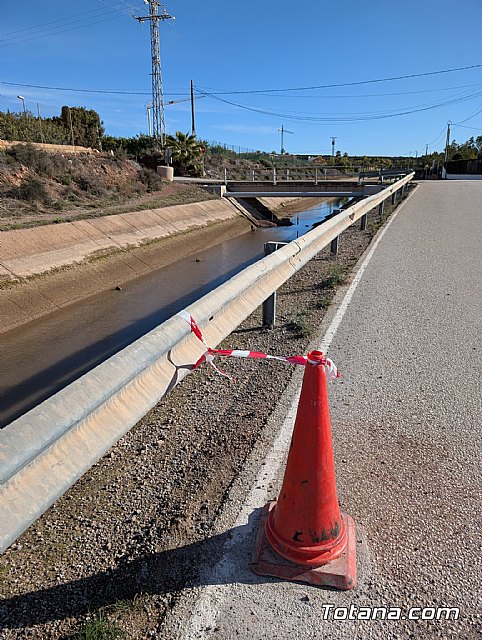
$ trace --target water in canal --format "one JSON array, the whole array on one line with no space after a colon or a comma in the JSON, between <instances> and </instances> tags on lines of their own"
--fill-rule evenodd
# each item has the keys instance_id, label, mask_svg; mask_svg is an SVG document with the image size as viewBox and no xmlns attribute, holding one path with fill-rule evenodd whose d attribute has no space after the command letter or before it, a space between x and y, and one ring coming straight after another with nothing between
<instances>
[{"instance_id":1,"label":"water in canal","mask_svg":"<svg viewBox=\"0 0 482 640\"><path fill-rule=\"evenodd\" d=\"M312 209L293 215L293 226L259 229L235 237L207 250L201 251L160 270L138 278L123 285L122 291L107 291L55 312L2 335L2 369L0 426L4 426L94 367L241 270L264 256L264 243L268 241L288 242L305 233L340 206L340 202L332 200Z\"/></svg>"}]
</instances>

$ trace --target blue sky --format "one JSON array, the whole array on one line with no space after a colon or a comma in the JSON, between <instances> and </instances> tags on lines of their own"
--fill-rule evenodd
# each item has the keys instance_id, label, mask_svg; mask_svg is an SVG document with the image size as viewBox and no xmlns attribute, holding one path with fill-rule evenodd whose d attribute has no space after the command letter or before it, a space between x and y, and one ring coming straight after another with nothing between
<instances>
[{"instance_id":1,"label":"blue sky","mask_svg":"<svg viewBox=\"0 0 482 640\"><path fill-rule=\"evenodd\" d=\"M252 149L280 150L280 126L293 132L285 135L284 148L293 153L330 153L332 136L337 136L336 149L353 154L413 155L443 148L447 120L454 122L452 137L459 141L482 134L482 68L394 81L308 90L303 87L359 82L482 64L482 2L478 0L427 0L409 3L395 0L346 0L340 3L322 0L222 2L218 0L166 0L166 8L177 20L161 23L161 48L165 101L186 99L191 78L196 86L196 126L198 137ZM130 15L144 15L149 11L141 0L51 0L47 2L3 0L0 5L0 110L20 111L21 103L16 96L23 95L28 109L46 116L59 114L62 104L97 109L109 134L129 136L147 131L146 104L150 98L150 26L137 23ZM167 132L191 130L189 101L165 106ZM67 91L63 89L139 92L135 95ZM57 86L62 90L44 89L25 85ZM399 116L393 114L417 109L427 109Z\"/></svg>"}]
</instances>

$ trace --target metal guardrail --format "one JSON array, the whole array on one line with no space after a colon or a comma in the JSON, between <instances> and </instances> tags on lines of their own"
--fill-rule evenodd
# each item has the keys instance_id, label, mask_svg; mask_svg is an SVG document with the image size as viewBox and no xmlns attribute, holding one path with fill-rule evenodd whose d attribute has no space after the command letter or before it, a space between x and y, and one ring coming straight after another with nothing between
<instances>
[{"instance_id":1,"label":"metal guardrail","mask_svg":"<svg viewBox=\"0 0 482 640\"><path fill-rule=\"evenodd\" d=\"M397 178L408 174L413 172L413 169L407 168L398 168L394 169L367 170L361 170L358 175L360 181L366 178L379 178L383 182L383 178Z\"/></svg>"},{"instance_id":2,"label":"metal guardrail","mask_svg":"<svg viewBox=\"0 0 482 640\"><path fill-rule=\"evenodd\" d=\"M172 388L187 375L203 352L202 345L182 319L176 315L7 426L0 433L0 551L4 550L94 464ZM241 272L188 307L188 311L197 321L210 345L215 346L231 332L299 269L357 220L405 187L413 177L413 173L383 190L353 205L298 239L291 242Z\"/></svg>"}]
</instances>

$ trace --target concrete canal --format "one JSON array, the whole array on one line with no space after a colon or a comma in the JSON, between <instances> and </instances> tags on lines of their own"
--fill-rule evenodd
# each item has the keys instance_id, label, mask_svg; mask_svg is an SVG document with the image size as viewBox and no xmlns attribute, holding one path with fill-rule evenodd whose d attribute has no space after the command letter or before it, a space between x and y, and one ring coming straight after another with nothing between
<instances>
[{"instance_id":1,"label":"concrete canal","mask_svg":"<svg viewBox=\"0 0 482 640\"><path fill-rule=\"evenodd\" d=\"M331 200L309 210L296 214L291 218L292 226L265 228L243 234L123 285L122 290L107 291L55 312L2 335L3 380L1 427L6 425L73 381L168 318L263 256L264 243L268 241L288 242L305 233L340 206L340 201Z\"/></svg>"}]
</instances>

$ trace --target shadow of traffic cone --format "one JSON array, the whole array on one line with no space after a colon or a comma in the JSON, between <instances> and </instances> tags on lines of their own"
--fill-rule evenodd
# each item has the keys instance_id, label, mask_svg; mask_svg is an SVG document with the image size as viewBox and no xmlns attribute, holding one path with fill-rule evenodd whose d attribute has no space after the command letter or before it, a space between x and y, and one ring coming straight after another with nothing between
<instances>
[{"instance_id":1,"label":"shadow of traffic cone","mask_svg":"<svg viewBox=\"0 0 482 640\"><path fill-rule=\"evenodd\" d=\"M341 589L352 589L356 584L356 550L355 527L353 519L340 511L337 496L326 380L323 353L314 350L308 356L293 434L283 482L278 500L270 503L265 507L258 532L251 567L256 574L271 576Z\"/></svg>"}]
</instances>

